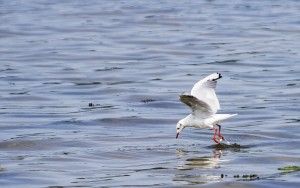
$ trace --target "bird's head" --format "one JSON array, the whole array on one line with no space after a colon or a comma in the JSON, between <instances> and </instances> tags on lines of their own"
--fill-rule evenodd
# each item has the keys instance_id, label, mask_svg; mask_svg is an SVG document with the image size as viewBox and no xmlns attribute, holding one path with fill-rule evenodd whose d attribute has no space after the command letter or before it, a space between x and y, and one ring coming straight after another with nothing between
<instances>
[{"instance_id":1,"label":"bird's head","mask_svg":"<svg viewBox=\"0 0 300 188\"><path fill-rule=\"evenodd\" d=\"M178 121L178 122L176 126L176 140L178 138L179 134L186 126L187 125L185 125L183 120L182 120Z\"/></svg>"},{"instance_id":2,"label":"bird's head","mask_svg":"<svg viewBox=\"0 0 300 188\"><path fill-rule=\"evenodd\" d=\"M208 80L212 80L215 81L223 77L222 76L221 74L217 72L218 73L214 73L206 77Z\"/></svg>"}]
</instances>

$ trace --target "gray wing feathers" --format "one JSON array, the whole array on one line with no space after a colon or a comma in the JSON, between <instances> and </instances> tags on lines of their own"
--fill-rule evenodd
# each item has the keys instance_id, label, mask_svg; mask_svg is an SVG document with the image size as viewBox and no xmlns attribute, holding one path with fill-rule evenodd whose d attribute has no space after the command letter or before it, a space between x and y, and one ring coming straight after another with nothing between
<instances>
[{"instance_id":1,"label":"gray wing feathers","mask_svg":"<svg viewBox=\"0 0 300 188\"><path fill-rule=\"evenodd\" d=\"M195 113L199 114L203 116L208 116L212 114L213 114L213 112L209 105L206 102L202 101L191 95L182 94L184 95L180 95L180 101L187 105L188 106L192 109L193 113Z\"/></svg>"}]
</instances>

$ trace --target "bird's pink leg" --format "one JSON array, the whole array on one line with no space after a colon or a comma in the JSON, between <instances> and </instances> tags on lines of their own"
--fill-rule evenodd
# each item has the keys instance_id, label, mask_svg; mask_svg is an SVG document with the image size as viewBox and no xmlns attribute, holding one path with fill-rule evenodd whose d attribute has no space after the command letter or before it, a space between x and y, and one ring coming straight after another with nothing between
<instances>
[{"instance_id":1,"label":"bird's pink leg","mask_svg":"<svg viewBox=\"0 0 300 188\"><path fill-rule=\"evenodd\" d=\"M217 139L216 137L218 129L216 128L213 129L215 130L212 140L216 141L214 142L218 144L220 143Z\"/></svg>"},{"instance_id":2,"label":"bird's pink leg","mask_svg":"<svg viewBox=\"0 0 300 188\"><path fill-rule=\"evenodd\" d=\"M221 126L217 124L217 125L219 128L218 135L220 139L224 140L224 138L221 134Z\"/></svg>"}]
</instances>

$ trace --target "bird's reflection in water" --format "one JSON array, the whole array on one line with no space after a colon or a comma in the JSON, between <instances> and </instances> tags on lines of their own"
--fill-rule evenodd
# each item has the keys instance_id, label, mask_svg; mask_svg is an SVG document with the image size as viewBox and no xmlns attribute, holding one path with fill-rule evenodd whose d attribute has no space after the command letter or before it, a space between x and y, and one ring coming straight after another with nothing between
<instances>
[{"instance_id":1,"label":"bird's reflection in water","mask_svg":"<svg viewBox=\"0 0 300 188\"><path fill-rule=\"evenodd\" d=\"M180 182L186 184L201 184L214 181L218 181L220 178L220 176L212 175L208 174L207 171L209 169L220 168L220 159L222 155L223 151L219 149L213 149L211 155L209 156L196 156L190 157L190 152L182 150L183 149L178 149L176 152L177 156L184 160L180 160L177 166L177 170L173 179L173 181L178 182Z\"/></svg>"},{"instance_id":2,"label":"bird's reflection in water","mask_svg":"<svg viewBox=\"0 0 300 188\"><path fill-rule=\"evenodd\" d=\"M182 170L190 170L196 168L219 168L219 161L222 155L222 150L214 149L212 152L211 156L200 156L188 157L188 151L185 151L181 149L177 149L176 152L177 156L181 158L185 158L185 160L178 164L177 169Z\"/></svg>"}]
</instances>

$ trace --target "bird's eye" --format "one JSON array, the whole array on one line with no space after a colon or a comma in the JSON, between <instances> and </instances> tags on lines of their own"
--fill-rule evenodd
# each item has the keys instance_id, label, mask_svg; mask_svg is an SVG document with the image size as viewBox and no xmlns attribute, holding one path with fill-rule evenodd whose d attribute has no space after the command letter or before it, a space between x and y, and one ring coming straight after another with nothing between
<instances>
[{"instance_id":1,"label":"bird's eye","mask_svg":"<svg viewBox=\"0 0 300 188\"><path fill-rule=\"evenodd\" d=\"M176 129L179 130L179 127Z\"/></svg>"}]
</instances>

